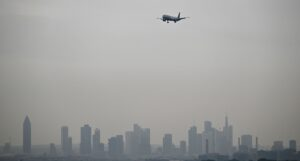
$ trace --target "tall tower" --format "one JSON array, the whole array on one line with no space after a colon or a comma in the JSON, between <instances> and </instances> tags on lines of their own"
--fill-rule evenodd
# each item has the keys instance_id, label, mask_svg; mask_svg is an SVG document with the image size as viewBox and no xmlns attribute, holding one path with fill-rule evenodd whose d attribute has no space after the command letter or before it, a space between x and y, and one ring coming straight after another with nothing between
<instances>
[{"instance_id":1,"label":"tall tower","mask_svg":"<svg viewBox=\"0 0 300 161\"><path fill-rule=\"evenodd\" d=\"M241 141L240 137L238 137L238 149L240 152Z\"/></svg>"},{"instance_id":2,"label":"tall tower","mask_svg":"<svg viewBox=\"0 0 300 161\"><path fill-rule=\"evenodd\" d=\"M125 153L131 156L142 156L151 154L150 134L150 128L143 128L138 125L139 124L134 124L133 127L133 131L127 131L125 134Z\"/></svg>"},{"instance_id":3,"label":"tall tower","mask_svg":"<svg viewBox=\"0 0 300 161\"><path fill-rule=\"evenodd\" d=\"M86 124L86 126L85 124L82 128L81 126L81 136L80 149L80 153L83 154L90 154L91 152L92 147L91 146L91 128L90 126Z\"/></svg>"},{"instance_id":4,"label":"tall tower","mask_svg":"<svg viewBox=\"0 0 300 161\"><path fill-rule=\"evenodd\" d=\"M225 127L228 127L228 118L226 114L225 121Z\"/></svg>"},{"instance_id":5,"label":"tall tower","mask_svg":"<svg viewBox=\"0 0 300 161\"><path fill-rule=\"evenodd\" d=\"M123 137L122 135L118 135L114 137L112 137L109 139L108 140L108 154L112 157L118 157L123 155L124 151L124 144Z\"/></svg>"},{"instance_id":6,"label":"tall tower","mask_svg":"<svg viewBox=\"0 0 300 161\"><path fill-rule=\"evenodd\" d=\"M230 155L232 155L233 141L233 126L231 125L229 125L228 120L228 116L225 116L225 124L223 128L223 133L225 138L224 142L225 140L225 148L224 150L225 154Z\"/></svg>"},{"instance_id":7,"label":"tall tower","mask_svg":"<svg viewBox=\"0 0 300 161\"><path fill-rule=\"evenodd\" d=\"M100 152L100 130L99 129L95 129L95 131L93 137L93 152L96 154Z\"/></svg>"},{"instance_id":8,"label":"tall tower","mask_svg":"<svg viewBox=\"0 0 300 161\"><path fill-rule=\"evenodd\" d=\"M206 149L206 156L209 152L209 143L207 138L206 140L206 145L205 143Z\"/></svg>"},{"instance_id":9,"label":"tall tower","mask_svg":"<svg viewBox=\"0 0 300 161\"><path fill-rule=\"evenodd\" d=\"M246 146L248 149L252 149L253 147L252 139L252 135L246 134L248 135L242 135L241 138L241 144L242 146Z\"/></svg>"},{"instance_id":10,"label":"tall tower","mask_svg":"<svg viewBox=\"0 0 300 161\"><path fill-rule=\"evenodd\" d=\"M62 128L61 126L61 144L62 150L65 156L66 155L68 154L68 146L69 148L68 144L68 140L69 142L68 137L69 137L68 134L68 128L67 126L63 126Z\"/></svg>"},{"instance_id":11,"label":"tall tower","mask_svg":"<svg viewBox=\"0 0 300 161\"><path fill-rule=\"evenodd\" d=\"M197 146L197 130L196 126L193 126L189 129L188 134L188 151L189 155L198 155Z\"/></svg>"},{"instance_id":12,"label":"tall tower","mask_svg":"<svg viewBox=\"0 0 300 161\"><path fill-rule=\"evenodd\" d=\"M140 154L143 155L149 155L151 152L150 136L150 128L144 128L146 129L142 129L141 133L140 148Z\"/></svg>"},{"instance_id":13,"label":"tall tower","mask_svg":"<svg viewBox=\"0 0 300 161\"><path fill-rule=\"evenodd\" d=\"M165 134L163 138L163 152L165 155L169 155L172 154L173 147L172 138L172 134Z\"/></svg>"},{"instance_id":14,"label":"tall tower","mask_svg":"<svg viewBox=\"0 0 300 161\"><path fill-rule=\"evenodd\" d=\"M289 143L289 149L295 152L297 151L297 147L296 140L290 140Z\"/></svg>"},{"instance_id":15,"label":"tall tower","mask_svg":"<svg viewBox=\"0 0 300 161\"><path fill-rule=\"evenodd\" d=\"M180 141L180 145L179 150L180 148L180 154L184 156L186 153L186 141Z\"/></svg>"},{"instance_id":16,"label":"tall tower","mask_svg":"<svg viewBox=\"0 0 300 161\"><path fill-rule=\"evenodd\" d=\"M23 123L23 152L25 153L29 153L27 154L31 153L31 124L28 116L27 115Z\"/></svg>"},{"instance_id":17,"label":"tall tower","mask_svg":"<svg viewBox=\"0 0 300 161\"><path fill-rule=\"evenodd\" d=\"M256 137L255 145L255 149L258 150L258 137Z\"/></svg>"}]
</instances>

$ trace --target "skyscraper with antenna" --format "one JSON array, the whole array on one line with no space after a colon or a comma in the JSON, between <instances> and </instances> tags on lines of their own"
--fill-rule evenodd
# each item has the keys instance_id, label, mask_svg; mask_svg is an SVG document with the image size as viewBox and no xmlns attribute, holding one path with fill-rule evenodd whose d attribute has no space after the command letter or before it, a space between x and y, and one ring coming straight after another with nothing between
<instances>
[{"instance_id":1,"label":"skyscraper with antenna","mask_svg":"<svg viewBox=\"0 0 300 161\"><path fill-rule=\"evenodd\" d=\"M23 152L28 154L31 153L31 124L28 116L27 115L23 123Z\"/></svg>"}]
</instances>

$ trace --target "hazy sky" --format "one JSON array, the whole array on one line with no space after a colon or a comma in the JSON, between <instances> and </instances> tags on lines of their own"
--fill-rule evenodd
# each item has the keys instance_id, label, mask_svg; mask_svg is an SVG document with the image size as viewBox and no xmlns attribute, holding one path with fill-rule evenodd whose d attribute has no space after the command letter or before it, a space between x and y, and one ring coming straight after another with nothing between
<instances>
[{"instance_id":1,"label":"hazy sky","mask_svg":"<svg viewBox=\"0 0 300 161\"><path fill-rule=\"evenodd\" d=\"M107 138L113 135L122 134L127 130L132 130L132 123L138 123L143 127L151 128L151 144L161 144L164 133L172 133L175 145L182 139L187 139L187 131L194 123L202 132L204 120L210 120L217 129L222 128L226 113L234 127L235 144L238 136L242 134L251 134L259 137L260 144L271 145L273 140L284 140L286 146L289 139L296 139L300 144L300 82L300 1L285 0L223 1L201 0L187 1L135 0L77 1L29 1L1 0L0 6L0 144L4 144L11 136L12 144L22 144L22 126L25 116L29 115L32 125L32 139L34 144L60 143L60 129L62 125L68 125L74 143L79 143L80 127L88 123L94 128L101 128L102 142L107 143ZM167 13L176 16L180 10L182 16L189 16L192 18L175 23L165 23L155 18Z\"/></svg>"}]
</instances>

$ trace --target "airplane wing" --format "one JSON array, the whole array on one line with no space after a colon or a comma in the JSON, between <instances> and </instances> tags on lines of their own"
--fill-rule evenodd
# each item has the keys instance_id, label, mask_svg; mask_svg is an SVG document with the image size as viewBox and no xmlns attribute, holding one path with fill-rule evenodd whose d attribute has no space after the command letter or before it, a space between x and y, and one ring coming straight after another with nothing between
<instances>
[{"instance_id":1,"label":"airplane wing","mask_svg":"<svg viewBox=\"0 0 300 161\"><path fill-rule=\"evenodd\" d=\"M186 19L191 17L183 17L180 19Z\"/></svg>"},{"instance_id":2,"label":"airplane wing","mask_svg":"<svg viewBox=\"0 0 300 161\"><path fill-rule=\"evenodd\" d=\"M181 17L180 20L186 19L191 17Z\"/></svg>"}]
</instances>

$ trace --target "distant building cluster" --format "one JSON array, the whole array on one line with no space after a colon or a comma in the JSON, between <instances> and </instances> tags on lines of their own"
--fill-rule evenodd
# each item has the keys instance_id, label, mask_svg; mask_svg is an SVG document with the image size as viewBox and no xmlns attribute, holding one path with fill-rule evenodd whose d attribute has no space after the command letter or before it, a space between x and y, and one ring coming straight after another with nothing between
<instances>
[{"instance_id":1,"label":"distant building cluster","mask_svg":"<svg viewBox=\"0 0 300 161\"><path fill-rule=\"evenodd\" d=\"M187 141L181 140L177 145L173 143L173 135L170 133L166 133L163 137L161 146L155 147L152 146L150 140L150 128L143 128L137 124L134 124L132 131L126 131L124 136L122 135L116 135L109 138L107 146L101 142L101 136L100 129L96 128L93 131L91 126L87 124L83 125L80 129L80 139L79 150L75 151L72 142L72 138L69 134L69 130L68 126L61 126L61 144L59 149L54 143L50 143L48 154L49 157L55 157L59 156L64 157L72 157L76 156L87 157L93 156L99 158L114 158L118 159L127 158L167 158L188 159L195 158L199 160L227 160L231 159L246 160L257 160L260 158L288 160L290 159L295 160L300 157L300 152L297 152L297 147L296 140L290 140L288 148L284 147L283 141L274 141L270 151L259 150L258 137L255 137L255 142L252 135L246 134L238 137L238 146L233 146L233 126L229 125L227 116L226 115L224 126L221 130L219 130L213 127L211 121L204 121L204 130L198 133L196 125L189 128ZM23 125L23 154L31 155L32 153L31 123L28 116L26 116ZM10 142L6 142L3 147L2 154L9 154L13 151Z\"/></svg>"},{"instance_id":2,"label":"distant building cluster","mask_svg":"<svg viewBox=\"0 0 300 161\"><path fill-rule=\"evenodd\" d=\"M127 131L125 134L125 152L127 155L134 156L141 156L150 155L151 153L150 134L150 129L148 128L143 128L136 124L134 124L133 127L133 131Z\"/></svg>"},{"instance_id":3,"label":"distant building cluster","mask_svg":"<svg viewBox=\"0 0 300 161\"><path fill-rule=\"evenodd\" d=\"M212 123L209 121L205 121L204 124L204 131L201 133L197 133L197 128L194 126L189 129L188 134L188 151L189 155L194 156L195 156L212 153L216 153L224 155L232 155L233 149L233 127L230 125L228 125L228 119L226 116L225 120L225 124L222 131L216 129L212 127Z\"/></svg>"}]
</instances>

